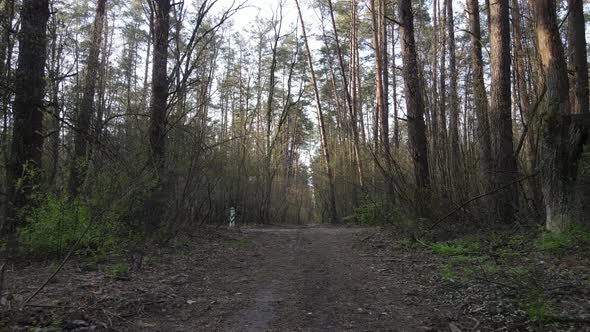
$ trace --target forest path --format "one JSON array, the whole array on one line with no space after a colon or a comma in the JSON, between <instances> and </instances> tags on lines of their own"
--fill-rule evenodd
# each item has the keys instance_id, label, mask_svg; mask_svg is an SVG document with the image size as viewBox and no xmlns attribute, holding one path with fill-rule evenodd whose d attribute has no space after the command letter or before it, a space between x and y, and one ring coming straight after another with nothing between
<instances>
[{"instance_id":1,"label":"forest path","mask_svg":"<svg viewBox=\"0 0 590 332\"><path fill-rule=\"evenodd\" d=\"M42 327L71 331L86 331L87 327L101 331L384 331L448 331L449 314L454 310L446 305L438 305L422 296L438 286L430 262L410 253L385 254L379 249L386 245L371 241L381 233L380 229L337 226L268 226L264 228L244 228L240 230L214 230L187 236L147 258L142 270L112 277L120 258L114 257L105 263L97 263L96 259L74 258L64 269L25 310L18 310L18 306L0 306L0 330L27 331ZM17 305L30 294L35 285L41 284L55 269L51 263L32 263L7 272L9 289Z\"/></svg>"},{"instance_id":2,"label":"forest path","mask_svg":"<svg viewBox=\"0 0 590 332\"><path fill-rule=\"evenodd\" d=\"M363 228L321 227L262 228L245 230L246 238L254 243L257 261L249 263L247 274L254 273L256 282L252 297L227 319L222 329L228 331L418 331L425 329L421 323L428 314L403 304L401 289L397 285L386 282L369 258L360 254L355 245L372 230Z\"/></svg>"}]
</instances>

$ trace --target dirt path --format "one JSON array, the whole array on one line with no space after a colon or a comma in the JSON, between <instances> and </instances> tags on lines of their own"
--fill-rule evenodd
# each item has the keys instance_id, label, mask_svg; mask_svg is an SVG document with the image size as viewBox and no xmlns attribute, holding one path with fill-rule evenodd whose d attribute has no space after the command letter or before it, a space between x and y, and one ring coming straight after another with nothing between
<instances>
[{"instance_id":1,"label":"dirt path","mask_svg":"<svg viewBox=\"0 0 590 332\"><path fill-rule=\"evenodd\" d=\"M90 331L295 331L448 331L449 313L448 308L408 301L417 287L405 270L363 249L360 241L379 231L375 229L319 227L252 228L234 232L223 232L208 238L181 243L148 260L142 272L130 273L127 278L114 279L108 275L115 261L96 266L84 260L73 261L36 299L34 305L23 310L0 310L0 330L26 331L39 327L46 328L37 331ZM50 272L52 267L33 264L10 273L14 303L18 303L30 293L32 286L41 283Z\"/></svg>"},{"instance_id":2,"label":"dirt path","mask_svg":"<svg viewBox=\"0 0 590 332\"><path fill-rule=\"evenodd\" d=\"M370 260L360 255L354 248L355 243L371 230L355 228L311 227L307 228L256 229L247 231L248 237L256 243L260 254L260 261L249 267L257 272L257 284L254 296L249 302L227 320L224 329L230 331L265 331L269 330L284 331L342 331L346 330L361 331L414 331L425 330L429 323L427 318L433 314L421 312L415 307L408 307L399 300L402 290L394 288L389 283L385 283L379 271L372 265Z\"/></svg>"}]
</instances>

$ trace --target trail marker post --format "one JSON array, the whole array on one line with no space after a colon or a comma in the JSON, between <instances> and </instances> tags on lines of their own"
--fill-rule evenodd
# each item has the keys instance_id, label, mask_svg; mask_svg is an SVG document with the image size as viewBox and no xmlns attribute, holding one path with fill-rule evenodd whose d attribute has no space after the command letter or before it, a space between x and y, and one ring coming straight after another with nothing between
<instances>
[{"instance_id":1,"label":"trail marker post","mask_svg":"<svg viewBox=\"0 0 590 332\"><path fill-rule=\"evenodd\" d=\"M229 228L233 228L235 227L236 213L235 207L230 207L229 214Z\"/></svg>"}]
</instances>

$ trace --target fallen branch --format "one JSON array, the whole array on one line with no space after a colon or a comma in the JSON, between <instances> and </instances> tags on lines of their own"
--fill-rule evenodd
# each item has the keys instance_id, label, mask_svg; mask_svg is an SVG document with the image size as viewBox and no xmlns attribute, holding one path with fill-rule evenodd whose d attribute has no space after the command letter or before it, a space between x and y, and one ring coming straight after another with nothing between
<instances>
[{"instance_id":1,"label":"fallen branch","mask_svg":"<svg viewBox=\"0 0 590 332\"><path fill-rule=\"evenodd\" d=\"M427 230L428 231L432 230L441 223L460 210L474 201L475 201L484 197L492 195L498 192L514 185L521 182L536 176L540 173L536 172L526 176L513 181L497 188L491 191L481 194L470 199L464 202L455 209L451 211L431 225Z\"/></svg>"}]
</instances>

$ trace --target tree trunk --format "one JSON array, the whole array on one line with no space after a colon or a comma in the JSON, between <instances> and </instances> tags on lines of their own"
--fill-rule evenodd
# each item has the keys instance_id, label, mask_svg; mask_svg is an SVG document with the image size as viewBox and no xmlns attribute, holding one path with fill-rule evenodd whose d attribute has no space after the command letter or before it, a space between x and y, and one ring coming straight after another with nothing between
<instances>
[{"instance_id":1,"label":"tree trunk","mask_svg":"<svg viewBox=\"0 0 590 332\"><path fill-rule=\"evenodd\" d=\"M497 0L490 3L490 13L491 75L492 79L491 94L491 110L492 145L495 167L493 178L495 187L500 187L512 182L517 178L517 166L514 154L511 111L510 66L511 62L510 51L509 0ZM518 195L517 186L513 185L496 195L496 211L499 219L503 224L513 223L518 204Z\"/></svg>"},{"instance_id":2,"label":"tree trunk","mask_svg":"<svg viewBox=\"0 0 590 332\"><path fill-rule=\"evenodd\" d=\"M392 77L393 102L394 121L393 126L393 138L394 146L397 150L400 145L400 135L399 130L398 111L397 88L397 80L396 51L395 30L394 26L392 25Z\"/></svg>"},{"instance_id":3,"label":"tree trunk","mask_svg":"<svg viewBox=\"0 0 590 332\"><path fill-rule=\"evenodd\" d=\"M571 122L567 116L570 112L569 88L564 50L560 37L557 21L555 0L533 0L533 4L538 48L545 77L545 81L547 89L546 96L547 109L543 117L541 147L541 165L542 189L544 197L546 214L546 226L549 231L559 232L567 230L579 217L579 211L575 191L575 182L577 171L577 163L580 153L576 143L578 136L572 130Z\"/></svg>"},{"instance_id":4,"label":"tree trunk","mask_svg":"<svg viewBox=\"0 0 590 332\"><path fill-rule=\"evenodd\" d=\"M154 166L160 174L163 171L165 164L166 132L166 122L168 91L168 78L167 71L170 18L171 5L169 0L153 0L154 8L154 32L152 68L152 74L150 110L150 121L149 136L151 151L151 159Z\"/></svg>"},{"instance_id":5,"label":"tree trunk","mask_svg":"<svg viewBox=\"0 0 590 332\"><path fill-rule=\"evenodd\" d=\"M492 187L491 178L493 170L493 165L488 112L489 112L484 80L484 68L482 55L481 32L479 10L479 0L467 0L467 11L469 15L469 27L471 39L472 86L474 98L475 110L477 118L477 129L478 141L480 145L479 150L480 163L479 164L480 176L484 191L489 191Z\"/></svg>"},{"instance_id":6,"label":"tree trunk","mask_svg":"<svg viewBox=\"0 0 590 332\"><path fill-rule=\"evenodd\" d=\"M327 135L321 106L320 95L317 84L310 47L309 46L305 26L301 9L299 4L299 0L295 0L302 28L302 32L306 48L306 52L311 78L311 82L314 90L318 120L318 124L320 131L321 146L324 158L326 173L328 178L329 194L329 212L331 216L332 222L339 223L340 221L337 210L334 183L334 178L331 163L331 159L329 151Z\"/></svg>"},{"instance_id":7,"label":"tree trunk","mask_svg":"<svg viewBox=\"0 0 590 332\"><path fill-rule=\"evenodd\" d=\"M446 101L446 83L446 46L447 34L443 31L446 25L447 19L447 13L446 9L448 0L444 0L444 9L440 10L442 13L441 23L442 27L440 29L444 32L441 34L440 67L440 101L439 105L440 115L439 113L440 120L440 124L439 128L441 137L444 143L446 141L447 135Z\"/></svg>"},{"instance_id":8,"label":"tree trunk","mask_svg":"<svg viewBox=\"0 0 590 332\"><path fill-rule=\"evenodd\" d=\"M450 152L451 162L454 178L458 178L461 159L459 143L459 132L458 128L459 116L459 102L457 82L458 78L457 67L456 63L455 38L454 28L455 30L453 7L453 1L449 0L446 1L448 44L449 60L449 74L450 78L449 95L450 117L449 126L450 146L451 150Z\"/></svg>"},{"instance_id":9,"label":"tree trunk","mask_svg":"<svg viewBox=\"0 0 590 332\"><path fill-rule=\"evenodd\" d=\"M79 107L77 119L77 129L74 134L74 154L70 170L69 191L72 198L78 195L80 187L84 181L90 159L88 145L88 141L93 136L91 132L91 121L94 111L94 100L99 67L99 56L102 43L104 21L106 9L106 0L97 0L95 20L92 28L91 41L87 63L86 74L84 80L83 95L81 103Z\"/></svg>"},{"instance_id":10,"label":"tree trunk","mask_svg":"<svg viewBox=\"0 0 590 332\"><path fill-rule=\"evenodd\" d=\"M573 96L571 104L572 108L572 113L585 113L590 112L589 107L588 65L586 44L583 0L568 0L569 11L568 24L568 43L570 50L568 50L570 67L569 72L573 72L575 77L572 88L573 92Z\"/></svg>"},{"instance_id":11,"label":"tree trunk","mask_svg":"<svg viewBox=\"0 0 590 332\"><path fill-rule=\"evenodd\" d=\"M13 104L14 123L9 164L7 168L9 206L4 231L10 235L14 233L20 224L19 210L28 206L32 203L34 190L41 183L41 177L39 173L42 169L41 164L43 145L43 101L45 85L45 67L47 44L46 32L49 15L49 0L23 0L20 17L21 21L21 28L18 36L19 44L18 66L15 74L14 85L15 96Z\"/></svg>"},{"instance_id":12,"label":"tree trunk","mask_svg":"<svg viewBox=\"0 0 590 332\"><path fill-rule=\"evenodd\" d=\"M150 160L155 173L155 185L145 203L145 215L144 230L147 236L153 234L158 228L164 213L164 181L167 127L166 123L168 100L168 91L169 81L167 71L171 4L169 0L152 0L154 14L153 29L153 44L152 75L150 109L149 139L151 151ZM136 267L141 267L141 260Z\"/></svg>"},{"instance_id":13,"label":"tree trunk","mask_svg":"<svg viewBox=\"0 0 590 332\"><path fill-rule=\"evenodd\" d=\"M415 196L416 214L421 217L428 217L430 214L427 207L430 203L430 179L428 159L428 150L424 117L424 102L421 89L422 85L418 67L417 54L414 33L414 26L411 0L400 0L399 5L399 17L401 21L400 30L400 34L403 63L403 73L405 84L406 105L408 121L408 131L410 155L413 161L417 191Z\"/></svg>"}]
</instances>

